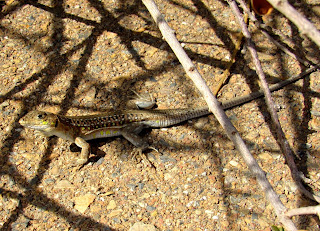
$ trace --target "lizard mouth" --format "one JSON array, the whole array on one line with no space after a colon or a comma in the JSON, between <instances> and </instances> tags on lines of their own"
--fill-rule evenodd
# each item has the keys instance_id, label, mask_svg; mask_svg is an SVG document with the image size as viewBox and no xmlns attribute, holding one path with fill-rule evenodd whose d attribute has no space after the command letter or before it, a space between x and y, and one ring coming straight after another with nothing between
<instances>
[{"instance_id":1,"label":"lizard mouth","mask_svg":"<svg viewBox=\"0 0 320 231\"><path fill-rule=\"evenodd\" d=\"M47 126L49 125L39 124L33 124L27 123L27 121L23 119L25 118L22 118L19 120L19 124L23 126L24 127L25 127L38 130L43 130L49 127Z\"/></svg>"},{"instance_id":2,"label":"lizard mouth","mask_svg":"<svg viewBox=\"0 0 320 231\"><path fill-rule=\"evenodd\" d=\"M19 124L23 126L27 125L26 124L23 118L22 118L19 120Z\"/></svg>"},{"instance_id":3,"label":"lizard mouth","mask_svg":"<svg viewBox=\"0 0 320 231\"><path fill-rule=\"evenodd\" d=\"M46 125L25 125L25 127L37 130L41 130L39 131L47 129L49 127Z\"/></svg>"}]
</instances>

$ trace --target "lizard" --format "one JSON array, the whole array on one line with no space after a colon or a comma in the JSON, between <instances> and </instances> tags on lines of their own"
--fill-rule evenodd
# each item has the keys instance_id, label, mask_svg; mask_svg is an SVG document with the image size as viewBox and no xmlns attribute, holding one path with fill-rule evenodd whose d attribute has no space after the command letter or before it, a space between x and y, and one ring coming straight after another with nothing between
<instances>
[{"instance_id":1,"label":"lizard","mask_svg":"<svg viewBox=\"0 0 320 231\"><path fill-rule=\"evenodd\" d=\"M140 154L146 149L151 148L148 143L138 135L144 128L159 128L173 126L191 119L212 114L207 106L195 108L165 109L155 109L111 110L101 113L92 115L74 116L66 116L43 111L34 110L29 112L18 121L24 127L34 129L41 132L47 137L56 136L76 144L81 149L80 156L76 161L76 165L83 166L88 160L90 152L90 144L86 141L101 138L105 138L109 137L122 136L135 146ZM238 106L263 96L262 90L243 96L221 102L221 105L224 110ZM309 69L301 74L270 86L270 91L275 91L302 78L306 75L318 69L315 67Z\"/></svg>"}]
</instances>

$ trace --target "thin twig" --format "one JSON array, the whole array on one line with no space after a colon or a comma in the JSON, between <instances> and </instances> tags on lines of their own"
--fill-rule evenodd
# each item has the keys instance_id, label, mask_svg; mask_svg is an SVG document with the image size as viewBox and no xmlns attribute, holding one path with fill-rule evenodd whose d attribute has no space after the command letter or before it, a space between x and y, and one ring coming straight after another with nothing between
<instances>
[{"instance_id":1,"label":"thin twig","mask_svg":"<svg viewBox=\"0 0 320 231\"><path fill-rule=\"evenodd\" d=\"M292 221L283 215L283 213L286 209L277 195L268 181L263 170L260 167L249 151L244 142L241 138L238 132L234 127L222 109L219 103L208 87L198 71L179 43L174 34L173 31L166 22L164 18L161 14L153 0L142 0L157 24L162 34L177 57L187 73L203 96L209 107L237 149L240 153L262 189L265 193L268 200L273 206L277 215L282 223L286 228L286 230L297 230Z\"/></svg>"},{"instance_id":2,"label":"thin twig","mask_svg":"<svg viewBox=\"0 0 320 231\"><path fill-rule=\"evenodd\" d=\"M318 206L313 206L303 207L299 208L291 209L286 212L285 213L286 216L290 217L298 215L307 215L314 214L319 216L320 219L320 205L316 205Z\"/></svg>"},{"instance_id":3,"label":"thin twig","mask_svg":"<svg viewBox=\"0 0 320 231\"><path fill-rule=\"evenodd\" d=\"M291 21L295 24L301 33L306 35L314 42L320 47L320 33L314 25L301 14L293 7L289 4L287 0L268 0L268 1L271 5L285 16Z\"/></svg>"},{"instance_id":4,"label":"thin twig","mask_svg":"<svg viewBox=\"0 0 320 231\"><path fill-rule=\"evenodd\" d=\"M250 11L246 4L243 0L237 0L244 11L249 17L252 22L254 22L254 25L258 28L260 28L261 32L272 42L281 50L288 55L292 57L297 60L305 66L307 67L311 65L306 61L302 59L292 52L287 48L271 37L266 30L266 26L265 25L261 25L259 21L256 18Z\"/></svg>"},{"instance_id":5,"label":"thin twig","mask_svg":"<svg viewBox=\"0 0 320 231\"><path fill-rule=\"evenodd\" d=\"M293 157L293 153L286 138L279 121L271 95L268 85L266 81L265 76L263 71L254 45L251 39L251 36L249 32L245 23L244 22L238 7L234 0L228 0L229 5L236 16L238 20L247 43L248 49L252 57L253 62L256 68L256 71L261 82L261 86L265 96L266 103L272 119L274 125L275 125L278 141L282 150L284 154L289 167L291 171L292 176L297 185L299 189L304 195L313 200L320 202L320 197L314 195L307 190L303 185L299 170L298 170Z\"/></svg>"}]
</instances>

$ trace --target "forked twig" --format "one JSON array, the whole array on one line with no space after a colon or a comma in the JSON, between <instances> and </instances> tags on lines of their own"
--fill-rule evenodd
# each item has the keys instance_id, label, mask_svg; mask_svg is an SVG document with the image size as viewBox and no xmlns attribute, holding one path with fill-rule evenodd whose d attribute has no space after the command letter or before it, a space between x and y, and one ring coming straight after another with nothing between
<instances>
[{"instance_id":1,"label":"forked twig","mask_svg":"<svg viewBox=\"0 0 320 231\"><path fill-rule=\"evenodd\" d=\"M242 17L236 2L232 0L228 0L229 5L237 18L240 24L243 33L246 40L248 49L252 57L252 59L256 68L257 73L261 82L261 86L264 93L267 106L270 113L272 121L275 126L278 140L281 148L284 154L294 180L298 186L299 190L307 197L320 203L320 197L314 195L307 190L302 183L301 174L298 169L294 161L292 149L291 149L280 124L278 117L271 95L268 85L266 81L265 76L254 45L251 39L251 36Z\"/></svg>"},{"instance_id":2,"label":"forked twig","mask_svg":"<svg viewBox=\"0 0 320 231\"><path fill-rule=\"evenodd\" d=\"M268 1L271 5L285 16L297 26L301 33L306 35L314 42L320 47L320 33L314 25L301 14L293 7L289 4L287 0L268 0Z\"/></svg>"},{"instance_id":3,"label":"forked twig","mask_svg":"<svg viewBox=\"0 0 320 231\"><path fill-rule=\"evenodd\" d=\"M264 192L268 200L273 206L278 217L287 230L298 230L290 219L283 215L284 211L286 211L286 207L282 203L267 179L264 172L260 167L249 151L239 134L228 118L217 100L211 92L209 88L192 62L185 52L176 38L173 31L169 26L161 14L153 0L142 0L158 26L163 36L179 60L186 72L203 96L209 107L233 143L256 178L257 181Z\"/></svg>"},{"instance_id":4,"label":"forked twig","mask_svg":"<svg viewBox=\"0 0 320 231\"><path fill-rule=\"evenodd\" d=\"M254 25L258 28L259 28L262 34L263 34L273 43L281 50L288 55L297 60L305 66L307 67L311 65L307 62L308 61L302 59L298 56L292 52L287 48L271 37L266 30L266 26L265 25L261 25L259 21L256 18L251 12L244 1L242 0L237 0L241 7L244 11L249 17L252 22L254 22ZM274 28L272 28L273 30L274 32Z\"/></svg>"},{"instance_id":5,"label":"forked twig","mask_svg":"<svg viewBox=\"0 0 320 231\"><path fill-rule=\"evenodd\" d=\"M319 219L320 217L320 205L316 205L318 206L312 206L297 208L288 210L285 214L286 216L290 217L298 215L311 215L313 214L318 215Z\"/></svg>"}]
</instances>

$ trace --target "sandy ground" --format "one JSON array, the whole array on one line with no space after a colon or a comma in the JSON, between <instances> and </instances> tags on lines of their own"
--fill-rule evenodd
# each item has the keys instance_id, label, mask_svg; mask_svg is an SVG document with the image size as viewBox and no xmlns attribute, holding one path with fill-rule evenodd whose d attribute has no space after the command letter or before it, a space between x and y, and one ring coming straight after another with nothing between
<instances>
[{"instance_id":1,"label":"sandy ground","mask_svg":"<svg viewBox=\"0 0 320 231\"><path fill-rule=\"evenodd\" d=\"M193 107L205 104L155 25L146 9L140 1L75 0L55 1L40 0L23 4L15 1L7 1L13 6L4 10L1 15L0 44L1 48L0 123L1 170L0 183L0 226L4 230L129 230L133 225L146 224L145 230L269 230L271 225L280 225L273 211L243 160L212 115L169 128L146 131L141 135L160 152L151 151L146 153L157 169L156 174L142 163L131 160L132 144L122 138L104 139L90 142L92 154L89 163L79 170L71 166L79 153L70 143L58 138L48 139L20 126L17 122L26 112L37 109L68 115L81 115L99 112L108 109L123 109L134 94L132 90L155 97L159 108ZM229 62L240 30L237 22L226 2L209 0L157 0L157 4L184 47L211 88L215 88ZM292 149L297 153L297 165L313 181L309 189L319 195L318 183L319 173L320 128L319 73L313 73L306 79L273 94L280 120ZM239 131L283 202L289 208L314 205L298 193L277 142L264 101L257 100L226 112ZM253 34L268 81L272 84L278 78L284 79L301 72L303 68L298 62L284 54L265 38L251 23L249 27ZM258 89L257 77L245 46L240 51L232 68L230 82L218 93L221 100L247 94ZM290 38L281 41L299 53L302 58L318 63L319 51L309 40L300 36L295 27L275 11L266 21L271 26ZM319 28L319 9L314 2L295 3ZM312 216L293 218L299 229L319 230L319 220Z\"/></svg>"}]
</instances>

